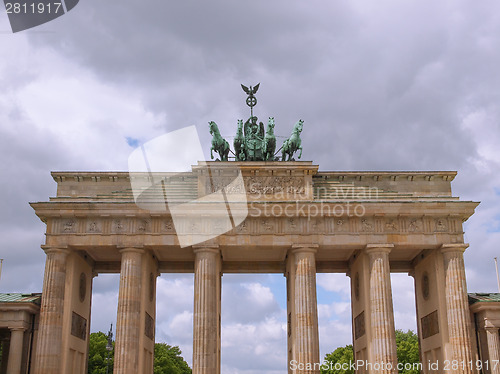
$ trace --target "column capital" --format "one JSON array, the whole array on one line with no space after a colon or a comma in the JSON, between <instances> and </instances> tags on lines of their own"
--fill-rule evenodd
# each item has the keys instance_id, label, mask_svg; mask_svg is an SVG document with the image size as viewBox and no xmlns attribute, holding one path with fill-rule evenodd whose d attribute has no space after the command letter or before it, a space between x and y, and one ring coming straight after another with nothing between
<instances>
[{"instance_id":1,"label":"column capital","mask_svg":"<svg viewBox=\"0 0 500 374\"><path fill-rule=\"evenodd\" d=\"M499 329L499 327L493 326L484 326L484 330L492 333L498 333Z\"/></svg>"},{"instance_id":2,"label":"column capital","mask_svg":"<svg viewBox=\"0 0 500 374\"><path fill-rule=\"evenodd\" d=\"M219 254L220 252L219 245L209 244L207 245L194 245L192 246L194 254L201 253L212 253Z\"/></svg>"},{"instance_id":3,"label":"column capital","mask_svg":"<svg viewBox=\"0 0 500 374\"><path fill-rule=\"evenodd\" d=\"M390 253L394 247L394 244L389 244L385 243L387 244L367 244L365 250L366 254L386 253Z\"/></svg>"},{"instance_id":4,"label":"column capital","mask_svg":"<svg viewBox=\"0 0 500 374\"><path fill-rule=\"evenodd\" d=\"M442 244L440 248L441 253L445 254L448 253L464 253L464 252L469 246L469 244L465 243L450 243L448 244Z\"/></svg>"},{"instance_id":5,"label":"column capital","mask_svg":"<svg viewBox=\"0 0 500 374\"><path fill-rule=\"evenodd\" d=\"M142 247L117 247L118 251L122 254L127 253L137 253L141 254L145 253L145 249Z\"/></svg>"},{"instance_id":6,"label":"column capital","mask_svg":"<svg viewBox=\"0 0 500 374\"><path fill-rule=\"evenodd\" d=\"M41 247L47 255L50 254L55 254L59 253L62 254L67 255L71 252L70 251L67 246L58 246L42 245Z\"/></svg>"},{"instance_id":7,"label":"column capital","mask_svg":"<svg viewBox=\"0 0 500 374\"><path fill-rule=\"evenodd\" d=\"M294 253L306 253L304 252L316 253L319 247L319 245L317 244L292 244L291 248L291 252Z\"/></svg>"},{"instance_id":8,"label":"column capital","mask_svg":"<svg viewBox=\"0 0 500 374\"><path fill-rule=\"evenodd\" d=\"M21 331L23 332L27 330L27 328L25 327L21 327L17 326L19 327L11 327L8 329L12 332L13 331Z\"/></svg>"}]
</instances>

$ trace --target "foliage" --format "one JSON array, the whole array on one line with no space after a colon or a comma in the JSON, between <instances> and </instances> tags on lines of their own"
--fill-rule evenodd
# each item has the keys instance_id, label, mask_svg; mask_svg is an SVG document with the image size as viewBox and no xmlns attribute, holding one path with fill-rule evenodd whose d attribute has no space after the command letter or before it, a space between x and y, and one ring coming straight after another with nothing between
<instances>
[{"instance_id":1,"label":"foliage","mask_svg":"<svg viewBox=\"0 0 500 374\"><path fill-rule=\"evenodd\" d=\"M398 365L400 367L399 372L401 374L420 374L420 371L414 367L408 369L412 364L416 364L420 362L418 336L413 331L409 330L406 333L401 330L396 330L396 338ZM345 369L335 370L329 370L332 368L338 363L337 367L341 368L341 364L345 363L349 363L354 360L353 355L353 348L351 344L346 346L337 348L335 351L326 355L324 360L328 365L328 369L323 367L320 374L354 374L354 370L347 365L344 365ZM405 364L407 364L407 369L403 368Z\"/></svg>"},{"instance_id":2,"label":"foliage","mask_svg":"<svg viewBox=\"0 0 500 374\"><path fill-rule=\"evenodd\" d=\"M188 365L181 355L181 350L176 346L171 346L167 344L163 343L155 343L154 362L154 374L191 374L192 372Z\"/></svg>"},{"instance_id":3,"label":"foliage","mask_svg":"<svg viewBox=\"0 0 500 374\"><path fill-rule=\"evenodd\" d=\"M114 341L113 344L113 350L109 351L106 348L108 342L106 333L101 332L91 333L89 339L89 353L88 370L88 374L106 374L107 359L109 356L109 369L108 373L113 373L114 355Z\"/></svg>"},{"instance_id":4,"label":"foliage","mask_svg":"<svg viewBox=\"0 0 500 374\"><path fill-rule=\"evenodd\" d=\"M418 337L413 331L409 330L406 333L401 330L396 330L396 334L397 354L398 362L402 368L399 371L400 374L418 374L421 372L413 368L408 370L409 369L404 369L404 364L411 364L420 362L419 349Z\"/></svg>"},{"instance_id":5,"label":"foliage","mask_svg":"<svg viewBox=\"0 0 500 374\"><path fill-rule=\"evenodd\" d=\"M191 374L192 372L188 365L181 355L181 350L176 346L171 346L164 343L156 343L154 353L154 374ZM107 335L101 331L96 333L91 333L89 339L89 349L88 374L106 374L106 361L109 353L109 364L108 373L113 374L114 354L114 341L113 344L113 349L109 352L106 350L107 340Z\"/></svg>"},{"instance_id":6,"label":"foliage","mask_svg":"<svg viewBox=\"0 0 500 374\"><path fill-rule=\"evenodd\" d=\"M354 371L350 365L350 363L354 361L353 354L353 349L352 345L346 345L348 346L336 348L334 352L330 353L325 356L324 362L328 364L328 368L324 367L321 368L321 374L354 374ZM333 369L335 366L335 364L339 364L338 366L339 370ZM343 365L344 369L341 369Z\"/></svg>"}]
</instances>

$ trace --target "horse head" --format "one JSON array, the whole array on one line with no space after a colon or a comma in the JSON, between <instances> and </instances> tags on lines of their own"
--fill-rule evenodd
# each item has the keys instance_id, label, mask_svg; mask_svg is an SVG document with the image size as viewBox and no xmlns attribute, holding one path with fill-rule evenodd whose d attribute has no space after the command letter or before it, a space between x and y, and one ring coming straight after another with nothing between
<instances>
[{"instance_id":1,"label":"horse head","mask_svg":"<svg viewBox=\"0 0 500 374\"><path fill-rule=\"evenodd\" d=\"M267 129L267 133L269 134L273 134L274 133L274 129L275 125L274 117L269 117Z\"/></svg>"},{"instance_id":2,"label":"horse head","mask_svg":"<svg viewBox=\"0 0 500 374\"><path fill-rule=\"evenodd\" d=\"M210 133L211 135L218 134L218 128L217 124L213 121L210 121L209 124Z\"/></svg>"},{"instance_id":3,"label":"horse head","mask_svg":"<svg viewBox=\"0 0 500 374\"><path fill-rule=\"evenodd\" d=\"M301 133L303 129L303 125L304 121L300 119L295 125L294 128L293 132L299 134Z\"/></svg>"}]
</instances>

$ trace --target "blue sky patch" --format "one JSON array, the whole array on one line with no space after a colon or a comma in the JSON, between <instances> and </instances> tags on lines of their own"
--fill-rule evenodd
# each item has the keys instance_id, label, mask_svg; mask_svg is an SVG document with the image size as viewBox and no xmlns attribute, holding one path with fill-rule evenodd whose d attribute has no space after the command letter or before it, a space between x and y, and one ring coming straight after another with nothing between
<instances>
[{"instance_id":1,"label":"blue sky patch","mask_svg":"<svg viewBox=\"0 0 500 374\"><path fill-rule=\"evenodd\" d=\"M130 146L134 148L137 148L139 144L139 140L135 138L130 137L126 137L127 144Z\"/></svg>"}]
</instances>

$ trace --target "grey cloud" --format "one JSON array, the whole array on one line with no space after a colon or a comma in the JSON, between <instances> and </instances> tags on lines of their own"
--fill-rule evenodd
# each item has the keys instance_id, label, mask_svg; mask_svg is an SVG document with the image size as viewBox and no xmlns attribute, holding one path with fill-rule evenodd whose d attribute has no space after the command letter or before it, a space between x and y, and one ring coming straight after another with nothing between
<instances>
[{"instance_id":1,"label":"grey cloud","mask_svg":"<svg viewBox=\"0 0 500 374\"><path fill-rule=\"evenodd\" d=\"M207 150L210 139L206 122L215 119L224 135L231 136L236 130L236 119L249 116L239 84L261 84L256 112L260 120L276 117L276 134L287 138L296 120L304 118L303 159L313 160L323 170L403 170L448 169L460 171L453 184L454 194L469 200L484 201L465 227L471 247L466 253L470 290L495 290L494 270L489 261L497 253L496 234L487 230L499 222L498 163L481 157L482 145L461 124L469 114L484 111L490 116L487 132L498 134L500 115L495 109L499 101L500 32L499 3L491 0L479 2L385 1L376 3L343 1L329 2L316 0L306 3L252 1L247 3L216 0L208 3L147 1L101 2L86 0L63 17L13 39L2 36L4 58L0 67L2 91L0 98L0 143L2 166L0 233L4 239L0 256L6 258L0 285L2 291L40 291L45 256L39 246L43 241L44 228L27 203L53 197L56 186L48 172L58 169L124 169L128 151L125 135L144 140L186 125L196 125ZM66 123L55 110L48 125L33 117L29 105L17 102L17 92L40 82L48 82L46 93L52 102L64 103L76 93L71 87L55 93L50 85L59 75L77 82L82 100L98 95L97 89L108 88L123 106L131 105L127 98L137 96L144 111L162 119L146 126L142 120L125 130L119 104L113 108L90 100L80 107L82 117L96 104L100 114L84 130L93 134L77 142L69 137L78 129L78 121ZM284 319L275 297L264 305L250 305L243 283L269 284L265 276L247 276L223 278L225 326L258 326L270 318ZM159 299L159 337L189 345L190 334L176 336L167 329L174 317L193 311L191 293L185 297ZM117 293L117 278L101 276L95 280L96 303L93 308L92 329L109 329L109 316L117 313L104 302ZM256 359L248 360L244 347L225 347L223 355L228 372L240 372L249 365L279 370L283 354ZM179 277L178 291L191 292L192 275ZM284 349L285 339L264 341ZM323 330L345 322L339 318L338 322L323 322ZM103 147L113 148L108 158L103 159ZM65 122L67 133L51 122ZM100 85L87 86L92 79ZM349 335L342 329L342 340ZM189 357L190 348L182 348ZM332 338L325 342L341 342Z\"/></svg>"}]
</instances>

